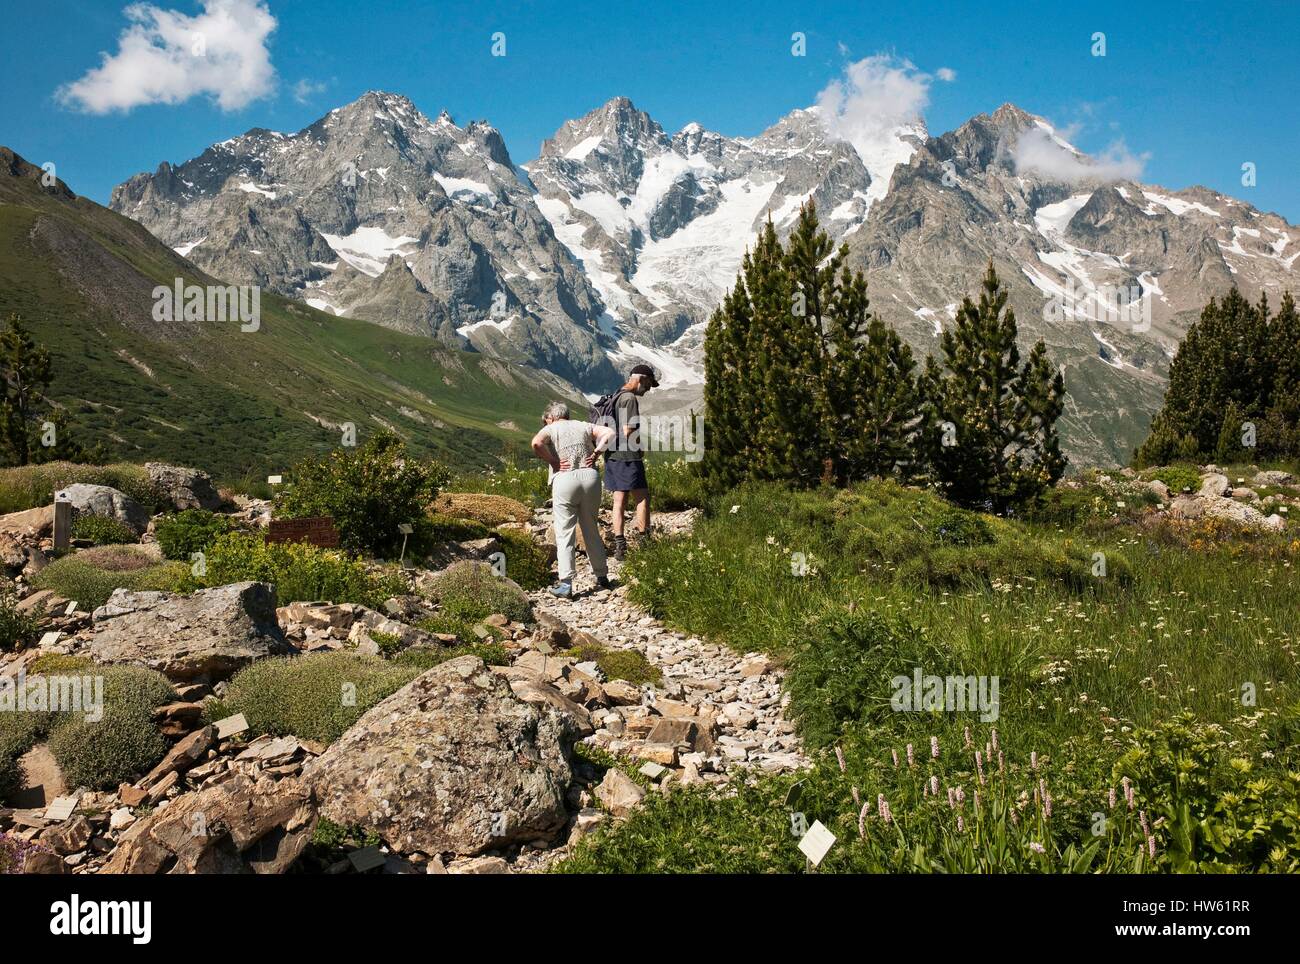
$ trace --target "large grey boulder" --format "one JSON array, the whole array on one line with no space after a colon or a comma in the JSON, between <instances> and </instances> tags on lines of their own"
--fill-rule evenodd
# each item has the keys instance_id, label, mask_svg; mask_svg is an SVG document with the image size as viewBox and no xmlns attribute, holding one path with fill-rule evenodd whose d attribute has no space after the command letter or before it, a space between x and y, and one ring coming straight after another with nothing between
<instances>
[{"instance_id":1,"label":"large grey boulder","mask_svg":"<svg viewBox=\"0 0 1300 964\"><path fill-rule=\"evenodd\" d=\"M313 786L322 816L342 825L358 824L377 832L396 852L407 853L475 855L487 849L554 835L566 822L565 795L573 778L565 752L566 726L557 713L539 710L514 694L509 683L474 656L462 656L433 668L368 711L328 750L305 767L304 778Z\"/></svg>"},{"instance_id":2,"label":"large grey boulder","mask_svg":"<svg viewBox=\"0 0 1300 964\"><path fill-rule=\"evenodd\" d=\"M1264 470L1256 473L1251 480L1254 484L1262 486L1286 486L1295 485L1297 481L1296 477L1289 472L1277 470Z\"/></svg>"},{"instance_id":3,"label":"large grey boulder","mask_svg":"<svg viewBox=\"0 0 1300 964\"><path fill-rule=\"evenodd\" d=\"M1201 476L1201 486L1198 494L1204 498L1220 498L1226 496L1231 489L1231 484L1228 478L1220 473L1207 473Z\"/></svg>"},{"instance_id":4,"label":"large grey boulder","mask_svg":"<svg viewBox=\"0 0 1300 964\"><path fill-rule=\"evenodd\" d=\"M163 463L144 463L144 472L148 473L149 483L177 509L221 509L221 496L217 494L217 487L212 485L212 477L198 469L188 469L181 465L170 465Z\"/></svg>"},{"instance_id":5,"label":"large grey boulder","mask_svg":"<svg viewBox=\"0 0 1300 964\"><path fill-rule=\"evenodd\" d=\"M57 491L55 495L56 501L66 501L72 503L74 515L86 514L113 518L127 525L138 535L143 534L147 528L150 520L150 511L128 496L113 487L83 483L75 483Z\"/></svg>"},{"instance_id":6,"label":"large grey boulder","mask_svg":"<svg viewBox=\"0 0 1300 964\"><path fill-rule=\"evenodd\" d=\"M153 591L137 592L119 589L93 615L95 630L89 646L92 657L102 663L133 663L148 666L179 682L220 681L255 659L291 652L276 621L275 588L262 582L242 582L181 595Z\"/></svg>"},{"instance_id":7,"label":"large grey boulder","mask_svg":"<svg viewBox=\"0 0 1300 964\"><path fill-rule=\"evenodd\" d=\"M144 466L152 486L178 510L195 509L215 510L221 506L222 500L209 476L200 470L150 461Z\"/></svg>"}]
</instances>

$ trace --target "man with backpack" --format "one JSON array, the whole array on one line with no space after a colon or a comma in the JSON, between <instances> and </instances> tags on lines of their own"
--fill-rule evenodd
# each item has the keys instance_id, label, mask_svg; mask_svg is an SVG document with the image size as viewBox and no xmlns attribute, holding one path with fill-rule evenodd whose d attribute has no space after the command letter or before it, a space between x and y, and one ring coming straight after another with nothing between
<instances>
[{"instance_id":1,"label":"man with backpack","mask_svg":"<svg viewBox=\"0 0 1300 964\"><path fill-rule=\"evenodd\" d=\"M637 536L644 540L650 533L650 516L648 486L644 463L644 443L640 431L639 397L659 384L651 367L643 363L631 368L628 380L616 393L604 396L592 406L591 419L593 423L614 426L616 439L606 455L605 487L612 495L613 508L614 556L620 561L625 557L627 546L624 530L624 514L629 496L635 504L635 523Z\"/></svg>"}]
</instances>

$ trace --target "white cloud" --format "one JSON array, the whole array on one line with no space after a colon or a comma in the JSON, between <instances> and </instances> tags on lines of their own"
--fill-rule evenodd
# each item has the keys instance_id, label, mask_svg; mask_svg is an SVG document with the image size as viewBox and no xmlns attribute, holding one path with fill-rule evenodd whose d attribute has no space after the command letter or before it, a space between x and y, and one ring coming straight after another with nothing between
<instances>
[{"instance_id":1,"label":"white cloud","mask_svg":"<svg viewBox=\"0 0 1300 964\"><path fill-rule=\"evenodd\" d=\"M316 95L325 91L327 85L323 82L316 82L305 78L297 81L293 87L293 97L299 104L305 104Z\"/></svg>"},{"instance_id":2,"label":"white cloud","mask_svg":"<svg viewBox=\"0 0 1300 964\"><path fill-rule=\"evenodd\" d=\"M941 67L936 72L937 79L944 82L950 82L955 81L957 75L956 71L951 68L945 67Z\"/></svg>"},{"instance_id":3,"label":"white cloud","mask_svg":"<svg viewBox=\"0 0 1300 964\"><path fill-rule=\"evenodd\" d=\"M933 77L918 70L911 62L880 54L847 65L843 79L833 81L818 94L816 101L821 117L834 134L852 142L855 137L920 120L929 98L928 91Z\"/></svg>"},{"instance_id":4,"label":"white cloud","mask_svg":"<svg viewBox=\"0 0 1300 964\"><path fill-rule=\"evenodd\" d=\"M266 43L277 24L263 0L201 0L203 11L193 16L144 3L133 3L122 11L131 24L120 34L116 54L102 53L102 64L56 92L60 102L99 114L151 104L178 104L198 95L210 95L223 110L234 110L273 92L276 78Z\"/></svg>"},{"instance_id":5,"label":"white cloud","mask_svg":"<svg viewBox=\"0 0 1300 964\"><path fill-rule=\"evenodd\" d=\"M911 62L882 54L848 64L843 78L833 81L817 95L816 111L830 135L852 144L872 176L872 187L868 194L874 199L885 194L893 167L907 161L913 150L910 144L898 138L899 128L910 128L924 134L923 111L929 100L929 90L934 78L916 68Z\"/></svg>"},{"instance_id":6,"label":"white cloud","mask_svg":"<svg viewBox=\"0 0 1300 964\"><path fill-rule=\"evenodd\" d=\"M1102 154L1092 157L1070 150L1044 129L1036 128L1022 134L1012 154L1017 172L1031 171L1058 181L1071 184L1086 180L1112 181L1121 179L1138 180L1142 174L1150 154L1133 155L1121 140L1113 142Z\"/></svg>"}]
</instances>

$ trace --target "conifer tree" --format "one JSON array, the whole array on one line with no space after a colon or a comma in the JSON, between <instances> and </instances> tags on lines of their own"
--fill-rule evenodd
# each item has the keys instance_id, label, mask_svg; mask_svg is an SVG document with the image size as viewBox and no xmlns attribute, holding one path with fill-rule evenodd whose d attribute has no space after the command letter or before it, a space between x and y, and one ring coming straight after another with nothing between
<instances>
[{"instance_id":1,"label":"conifer tree","mask_svg":"<svg viewBox=\"0 0 1300 964\"><path fill-rule=\"evenodd\" d=\"M1170 379L1163 406L1153 420L1149 436L1133 456L1137 465L1162 464L1182 460L1253 461L1263 458L1289 458L1300 454L1300 432L1296 425L1300 407L1300 324L1293 298L1286 292L1276 317L1271 319L1266 295L1252 306L1234 287L1221 299L1211 299L1185 336L1170 367ZM1255 448L1241 444L1245 424L1255 425Z\"/></svg>"},{"instance_id":2,"label":"conifer tree","mask_svg":"<svg viewBox=\"0 0 1300 964\"><path fill-rule=\"evenodd\" d=\"M922 438L939 489L959 504L1001 512L1035 498L1060 477L1067 462L1061 453L1055 424L1064 407L1064 378L1052 369L1043 342L1036 343L1027 361L1021 366L1014 313L1006 307L1007 297L990 262L977 305L965 297L951 329L943 332L940 344L942 364L930 355L922 378L926 400L926 426Z\"/></svg>"},{"instance_id":3,"label":"conifer tree","mask_svg":"<svg viewBox=\"0 0 1300 964\"><path fill-rule=\"evenodd\" d=\"M4 394L0 401L0 447L6 460L11 464L23 465L63 458L75 459L85 454L69 439L66 412L53 404L46 394L53 378L52 361L48 350L37 344L16 315L11 315L5 328L0 331L0 380Z\"/></svg>"},{"instance_id":4,"label":"conifer tree","mask_svg":"<svg viewBox=\"0 0 1300 964\"><path fill-rule=\"evenodd\" d=\"M873 474L886 474L915 463L911 444L919 423L918 396L912 353L895 333L870 314L865 277L846 268L847 247L836 250L818 222L814 205L806 204L786 246L782 246L770 221L763 226L754 250L746 255L736 286L712 317L705 335L706 415L710 428L705 467L712 479L726 485L748 478L782 480L805 486L827 481L843 484Z\"/></svg>"}]
</instances>

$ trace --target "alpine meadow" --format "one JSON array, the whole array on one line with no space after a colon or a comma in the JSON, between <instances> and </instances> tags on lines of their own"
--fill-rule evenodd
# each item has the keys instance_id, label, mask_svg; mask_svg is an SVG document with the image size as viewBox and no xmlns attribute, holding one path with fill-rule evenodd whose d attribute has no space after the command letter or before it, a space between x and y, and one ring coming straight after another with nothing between
<instances>
[{"instance_id":1,"label":"alpine meadow","mask_svg":"<svg viewBox=\"0 0 1300 964\"><path fill-rule=\"evenodd\" d=\"M263 896L283 944L372 943L374 928L303 928L356 875L856 875L886 918L925 928L947 901L986 923L1013 906L1024 937L1106 943L1130 935L1249 938L1285 921L1284 880L1300 872L1300 510L1300 197L1294 4L1050 4L1034 19L1010 3L968 4L632 6L168 0L116 5L64 0L49 18L9 17L0 173L0 875L15 930L186 946L196 897L241 919L224 874L290 877ZM348 894L356 922L392 919L393 892L370 884Z\"/></svg>"}]
</instances>

